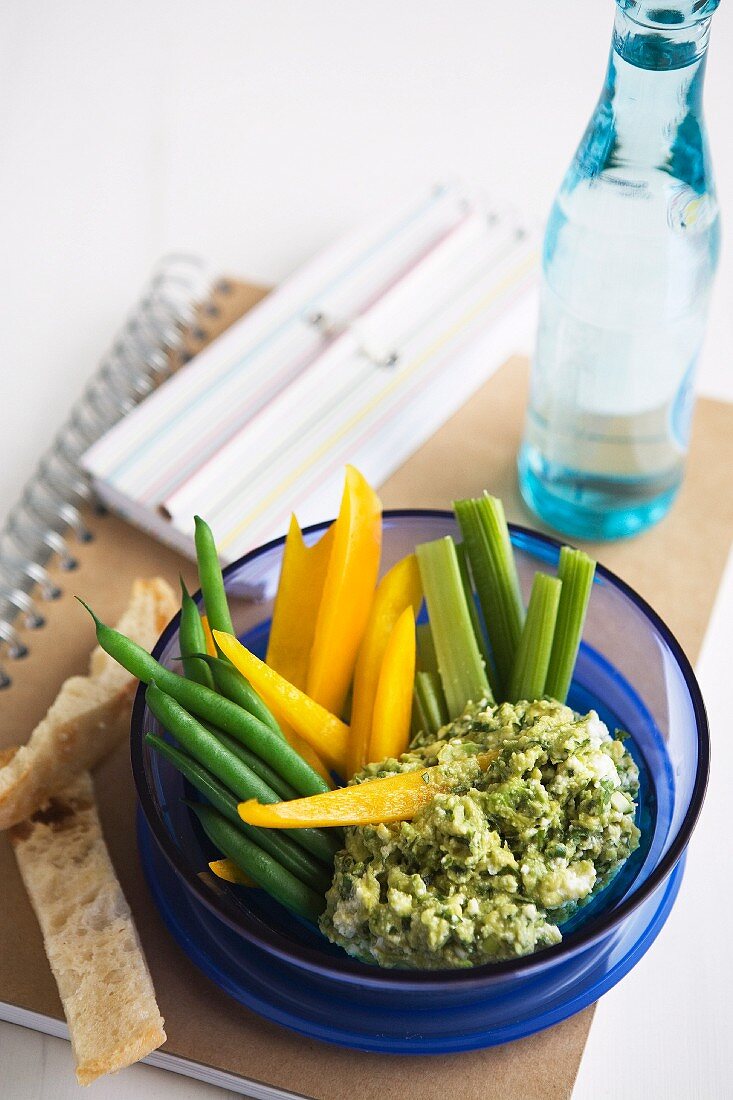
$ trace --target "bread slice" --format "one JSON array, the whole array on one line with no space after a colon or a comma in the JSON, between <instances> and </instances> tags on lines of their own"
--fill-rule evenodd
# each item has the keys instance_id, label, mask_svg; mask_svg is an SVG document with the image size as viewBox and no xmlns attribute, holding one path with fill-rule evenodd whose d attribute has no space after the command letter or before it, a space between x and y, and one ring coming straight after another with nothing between
<instances>
[{"instance_id":1,"label":"bread slice","mask_svg":"<svg viewBox=\"0 0 733 1100\"><path fill-rule=\"evenodd\" d=\"M138 681L97 646L91 657L88 676L74 676L65 682L47 714L34 730L27 744L7 753L0 761L0 829L5 829L28 818L54 794L68 785L78 774L96 765L127 733L127 714ZM117 628L147 649L151 649L165 626L177 611L177 600L169 584L160 578L134 581L130 603Z\"/></svg>"},{"instance_id":2,"label":"bread slice","mask_svg":"<svg viewBox=\"0 0 733 1100\"><path fill-rule=\"evenodd\" d=\"M69 1029L79 1083L86 1086L103 1074L114 1072L148 1055L165 1041L164 1023L157 1006L152 981L129 908L109 858L96 808L91 777L85 772L25 821L15 826L9 833L20 871L43 934L45 950L58 986Z\"/></svg>"}]
</instances>

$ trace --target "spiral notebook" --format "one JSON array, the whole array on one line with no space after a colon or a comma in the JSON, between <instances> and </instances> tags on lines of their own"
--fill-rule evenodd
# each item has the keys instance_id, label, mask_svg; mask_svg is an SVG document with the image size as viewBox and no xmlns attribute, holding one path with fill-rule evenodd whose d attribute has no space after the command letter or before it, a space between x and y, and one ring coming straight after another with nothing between
<instances>
[{"instance_id":1,"label":"spiral notebook","mask_svg":"<svg viewBox=\"0 0 733 1100\"><path fill-rule=\"evenodd\" d=\"M546 1031L508 1046L443 1058L385 1057L323 1045L266 1022L229 999L197 971L168 935L149 896L136 858L135 802L125 744L94 773L105 834L117 872L137 920L170 1038L150 1063L254 1097L309 1097L327 1100L399 1098L415 1094L430 1100L451 1096L463 1100L553 1100L570 1096L593 1013L591 1008ZM0 747L23 740L47 709L63 679L83 668L93 641L86 618L72 597L82 591L109 622L119 617L135 575L158 573L175 582L179 571L193 581L192 564L117 517L94 510L75 460L100 426L99 393L96 399L77 411L12 517L9 538L3 540L3 568L17 584L6 593L2 632L17 657L7 663L9 684L0 691ZM691 657L697 656L733 534L733 506L728 489L728 472L733 466L733 406L705 400L698 402L688 474L679 501L664 523L632 542L597 547L596 554L650 600L674 630ZM474 495L485 486L504 497L510 518L529 522L516 495L514 466L526 395L526 361L515 359L507 363L380 488L385 507L446 507L454 497ZM196 270L180 264L159 277L144 301L145 323L136 313L113 353L115 376L130 403L263 296L263 290L223 279L194 311L184 283L199 294ZM41 937L6 838L0 835L0 921L15 932L11 950L0 951L0 1018L55 1035L66 1035L58 994L44 955Z\"/></svg>"},{"instance_id":2,"label":"spiral notebook","mask_svg":"<svg viewBox=\"0 0 733 1100\"><path fill-rule=\"evenodd\" d=\"M79 463L89 446L126 415L265 296L266 289L221 278L210 285L201 262L191 257L169 257L160 265L81 398L59 430L49 451L43 455L32 478L0 529L0 690L11 681L2 652L13 661L25 656L28 644L16 627L19 618L27 632L43 626L47 613L42 609L62 593L44 566L53 557L64 575L75 569L80 549L93 538L94 517L101 505Z\"/></svg>"}]
</instances>

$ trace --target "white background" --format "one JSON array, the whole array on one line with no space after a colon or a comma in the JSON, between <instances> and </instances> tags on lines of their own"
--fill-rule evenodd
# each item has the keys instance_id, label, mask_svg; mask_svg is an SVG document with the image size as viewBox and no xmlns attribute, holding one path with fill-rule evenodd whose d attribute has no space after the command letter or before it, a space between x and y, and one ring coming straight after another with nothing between
<instances>
[{"instance_id":1,"label":"white background","mask_svg":"<svg viewBox=\"0 0 733 1100\"><path fill-rule=\"evenodd\" d=\"M169 250L195 250L219 270L265 281L275 281L353 221L436 180L459 177L514 205L540 224L595 101L603 77L613 12L611 0L368 0L155 0L99 3L4 0L0 10L0 263L3 315L0 331L0 516L8 509L158 258ZM636 971L600 1003L574 1099L683 1097L717 1100L731 1089L730 930L717 929L710 911L730 912L731 902L716 896L724 853L716 849L717 834L730 838L723 779L732 752L725 724L725 645L733 602L732 574L700 667L717 740L713 786L678 906L660 938ZM4 1024L0 1026L0 1079L6 1100L76 1097L68 1046ZM706 93L709 128L723 213L733 220L733 14L728 0L714 18ZM733 343L733 258L727 233L699 381L703 392L733 398L729 351ZM115 1097L220 1096L221 1092L138 1066L94 1088L98 1100Z\"/></svg>"}]
</instances>

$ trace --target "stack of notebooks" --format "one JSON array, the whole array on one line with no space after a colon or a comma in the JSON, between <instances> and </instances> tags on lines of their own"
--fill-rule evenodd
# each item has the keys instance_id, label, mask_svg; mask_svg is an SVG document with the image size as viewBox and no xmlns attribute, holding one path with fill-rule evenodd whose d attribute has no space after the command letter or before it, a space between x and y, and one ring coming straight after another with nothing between
<instances>
[{"instance_id":1,"label":"stack of notebooks","mask_svg":"<svg viewBox=\"0 0 733 1100\"><path fill-rule=\"evenodd\" d=\"M315 522L333 510L346 461L357 465L372 484L380 484L449 418L511 353L526 349L533 329L537 260L536 242L514 216L493 212L459 187L437 187L402 209L374 221L338 241L311 260L114 427L86 453L82 462L102 500L124 517L185 554L193 555L193 515L202 513L214 529L222 559L227 562L285 531L292 501L298 501L300 523Z\"/></svg>"}]
</instances>

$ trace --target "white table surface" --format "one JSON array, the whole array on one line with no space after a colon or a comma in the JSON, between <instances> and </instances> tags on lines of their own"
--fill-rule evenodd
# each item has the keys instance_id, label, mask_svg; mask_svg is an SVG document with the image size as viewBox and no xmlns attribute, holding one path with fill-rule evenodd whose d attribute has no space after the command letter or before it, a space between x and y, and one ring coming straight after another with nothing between
<instances>
[{"instance_id":1,"label":"white table surface","mask_svg":"<svg viewBox=\"0 0 733 1100\"><path fill-rule=\"evenodd\" d=\"M0 517L10 506L62 416L76 397L157 258L169 250L195 250L219 270L274 282L354 220L435 180L460 177L515 205L540 224L601 87L612 18L611 0L527 0L522 4L476 0L374 0L360 5L328 0L149 0L144 4L5 0L0 9L0 258L3 311L0 352L3 429L0 435ZM731 911L730 874L722 871L718 836L730 837L726 778L733 764L726 710L733 589L731 566L699 667L714 732L714 777L679 901L662 935L639 965L599 1006L574 1095L574 1099L679 1097L712 1100L733 1094L730 985L733 969L730 930L721 930L713 913ZM5 1100L61 1100L77 1095L68 1044L0 1023L0 1092ZM715 16L706 93L711 143L723 213L733 220L733 13L726 2ZM730 348L733 344L733 254L725 246L698 380L702 392L733 400ZM140 1065L94 1086L96 1098L221 1097L221 1091Z\"/></svg>"}]
</instances>

